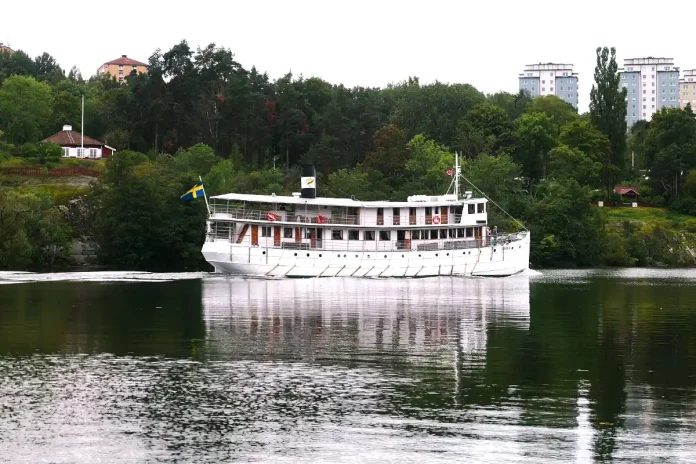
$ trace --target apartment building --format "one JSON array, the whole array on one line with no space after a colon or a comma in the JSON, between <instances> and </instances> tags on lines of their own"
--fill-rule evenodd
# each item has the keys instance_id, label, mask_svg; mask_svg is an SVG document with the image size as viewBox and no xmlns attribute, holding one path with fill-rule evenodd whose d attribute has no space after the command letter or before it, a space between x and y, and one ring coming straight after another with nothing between
<instances>
[{"instance_id":1,"label":"apartment building","mask_svg":"<svg viewBox=\"0 0 696 464\"><path fill-rule=\"evenodd\" d=\"M691 105L692 109L696 110L696 69L682 71L682 77L679 82L679 107L683 109L687 104Z\"/></svg>"},{"instance_id":2,"label":"apartment building","mask_svg":"<svg viewBox=\"0 0 696 464\"><path fill-rule=\"evenodd\" d=\"M525 91L533 97L538 96L554 95L562 99L577 108L578 104L578 74L573 71L573 64L551 63L540 63L526 66L523 72L519 74L519 89Z\"/></svg>"},{"instance_id":3,"label":"apartment building","mask_svg":"<svg viewBox=\"0 0 696 464\"><path fill-rule=\"evenodd\" d=\"M675 66L673 58L646 57L625 59L623 68L619 70L620 76L620 85L627 90L627 107L626 122L629 130L639 120L650 121L654 113L664 107L674 108L679 106L679 68Z\"/></svg>"},{"instance_id":4,"label":"apartment building","mask_svg":"<svg viewBox=\"0 0 696 464\"><path fill-rule=\"evenodd\" d=\"M130 58L123 54L121 57L111 61L108 61L98 68L97 74L109 74L117 78L120 83L124 82L125 77L129 75L134 69L138 74L142 73L146 73L148 69L148 65L139 61Z\"/></svg>"}]
</instances>

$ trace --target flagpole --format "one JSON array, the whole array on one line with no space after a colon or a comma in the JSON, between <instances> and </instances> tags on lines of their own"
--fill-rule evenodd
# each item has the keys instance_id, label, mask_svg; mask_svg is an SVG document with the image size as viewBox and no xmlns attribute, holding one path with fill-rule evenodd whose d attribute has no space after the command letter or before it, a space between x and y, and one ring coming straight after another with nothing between
<instances>
[{"instance_id":1,"label":"flagpole","mask_svg":"<svg viewBox=\"0 0 696 464\"><path fill-rule=\"evenodd\" d=\"M207 197L201 176L199 176L199 179L201 183L203 186L204 198L206 203L206 207L209 215L210 217L210 209Z\"/></svg>"}]
</instances>

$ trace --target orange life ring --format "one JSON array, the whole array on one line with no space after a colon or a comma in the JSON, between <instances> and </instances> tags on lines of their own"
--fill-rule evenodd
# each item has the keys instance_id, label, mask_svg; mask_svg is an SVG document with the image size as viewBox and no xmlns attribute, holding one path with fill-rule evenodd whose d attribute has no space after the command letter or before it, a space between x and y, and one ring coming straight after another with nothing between
<instances>
[{"instance_id":1,"label":"orange life ring","mask_svg":"<svg viewBox=\"0 0 696 464\"><path fill-rule=\"evenodd\" d=\"M440 224L441 220L440 216L435 215L435 216L432 217L432 223L435 224Z\"/></svg>"},{"instance_id":2,"label":"orange life ring","mask_svg":"<svg viewBox=\"0 0 696 464\"><path fill-rule=\"evenodd\" d=\"M320 214L316 216L316 223L321 224L323 224L327 222L327 220L326 216Z\"/></svg>"},{"instance_id":3,"label":"orange life ring","mask_svg":"<svg viewBox=\"0 0 696 464\"><path fill-rule=\"evenodd\" d=\"M273 222L277 220L277 215L275 212L271 211L267 213L266 218L268 221Z\"/></svg>"}]
</instances>

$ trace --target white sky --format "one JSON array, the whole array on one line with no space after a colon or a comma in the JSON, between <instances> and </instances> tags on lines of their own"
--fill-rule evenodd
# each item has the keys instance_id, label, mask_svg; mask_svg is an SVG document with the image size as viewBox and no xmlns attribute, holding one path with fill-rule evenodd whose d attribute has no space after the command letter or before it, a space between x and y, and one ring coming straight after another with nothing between
<instances>
[{"instance_id":1,"label":"white sky","mask_svg":"<svg viewBox=\"0 0 696 464\"><path fill-rule=\"evenodd\" d=\"M66 71L76 64L86 78L93 74L100 65L123 54L145 62L156 48L166 51L185 38L194 49L212 42L231 49L240 63L247 69L254 65L274 79L291 70L295 75L316 76L336 84L382 87L417 75L423 84L435 81L469 83L487 94L501 90L517 92L518 75L526 64L541 62L571 62L579 74L581 112L587 110L595 60L595 48L600 45L616 46L621 67L624 57L671 56L682 69L696 68L692 27L674 20L658 21L638 14L646 0L521 1L491 0L428 1L354 0L349 2L296 0L290 1L171 1L125 0L116 1L5 1L0 9L0 40L35 56L47 50ZM694 18L696 2L682 1L665 6L675 18Z\"/></svg>"}]
</instances>

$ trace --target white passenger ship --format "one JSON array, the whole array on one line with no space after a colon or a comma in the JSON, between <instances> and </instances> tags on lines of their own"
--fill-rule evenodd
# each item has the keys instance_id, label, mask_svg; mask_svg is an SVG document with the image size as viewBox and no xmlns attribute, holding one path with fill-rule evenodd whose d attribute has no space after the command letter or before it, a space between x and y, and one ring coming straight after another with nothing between
<instances>
[{"instance_id":1,"label":"white passenger ship","mask_svg":"<svg viewBox=\"0 0 696 464\"><path fill-rule=\"evenodd\" d=\"M202 251L205 258L219 272L242 275L278 277L419 277L449 275L474 276L508 276L522 272L529 267L530 235L528 230L508 235L491 234L487 219L488 201L484 198L474 198L468 190L462 198L459 193L460 168L457 163L453 175L453 193L439 196L410 195L405 202L363 201L353 198L316 198L316 179L313 167L303 167L301 192L288 196L240 194L233 193L211 197L207 225L207 236Z\"/></svg>"}]
</instances>

